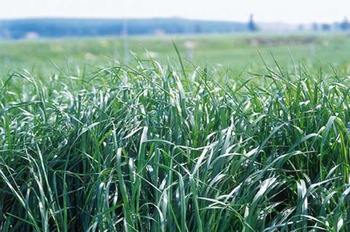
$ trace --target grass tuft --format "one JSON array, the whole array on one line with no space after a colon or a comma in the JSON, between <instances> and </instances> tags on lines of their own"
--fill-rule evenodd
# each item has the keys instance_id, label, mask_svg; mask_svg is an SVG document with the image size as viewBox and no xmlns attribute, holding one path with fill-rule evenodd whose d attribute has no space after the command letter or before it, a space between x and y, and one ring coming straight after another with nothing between
<instances>
[{"instance_id":1,"label":"grass tuft","mask_svg":"<svg viewBox=\"0 0 350 232\"><path fill-rule=\"evenodd\" d=\"M307 231L311 230L330 231L346 231L350 228L349 137L349 79L345 76L320 74L317 69L294 68L290 71L276 64L276 68L268 67L259 74L244 74L238 78L228 69L215 70L211 68L188 68L181 61L181 67L163 66L154 60L144 61L136 58L136 62L105 67L89 74L74 75L61 73L58 78L54 76L48 80L27 72L9 74L1 84L0 91L0 231L171 231Z\"/></svg>"}]
</instances>

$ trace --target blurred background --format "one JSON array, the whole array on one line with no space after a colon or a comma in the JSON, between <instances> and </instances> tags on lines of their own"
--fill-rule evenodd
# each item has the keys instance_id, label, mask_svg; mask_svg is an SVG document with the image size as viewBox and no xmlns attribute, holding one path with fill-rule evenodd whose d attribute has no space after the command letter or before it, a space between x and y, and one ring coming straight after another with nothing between
<instances>
[{"instance_id":1,"label":"blurred background","mask_svg":"<svg viewBox=\"0 0 350 232\"><path fill-rule=\"evenodd\" d=\"M186 60L197 64L228 65L240 70L261 61L261 55L269 57L271 53L282 63L288 64L293 60L307 62L320 62L342 64L347 62L350 26L349 15L350 2L344 0L324 1L309 0L281 1L274 0L260 1L256 0L236 1L225 0L209 1L192 0L194 1L174 0L170 1L152 0L145 1L137 0L126 1L104 0L77 0L73 1L63 0L13 0L2 4L0 11L0 68L12 68L45 69L53 63L60 66L72 63L76 65L102 64L111 60L128 60L134 55L145 59L152 58L165 62L176 56L173 40Z\"/></svg>"}]
</instances>

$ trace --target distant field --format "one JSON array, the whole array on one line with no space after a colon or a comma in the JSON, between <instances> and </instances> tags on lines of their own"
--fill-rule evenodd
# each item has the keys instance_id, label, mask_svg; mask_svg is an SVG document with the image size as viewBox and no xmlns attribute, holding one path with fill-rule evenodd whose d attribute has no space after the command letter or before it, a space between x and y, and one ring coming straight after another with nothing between
<instances>
[{"instance_id":1,"label":"distant field","mask_svg":"<svg viewBox=\"0 0 350 232\"><path fill-rule=\"evenodd\" d=\"M292 66L292 58L296 64L301 61L305 65L318 64L327 69L330 65L339 66L347 66L349 62L348 53L350 46L350 37L345 34L303 34L281 35L255 34L233 34L231 35L185 36L137 37L129 37L128 49L140 58L147 58L151 56L164 64L176 62L176 52L172 44L173 40L178 47L184 59L188 56L194 64L199 65L217 66L221 65L228 66L236 71L246 70L252 67L258 67L263 63L259 52L266 63L273 64L272 54L281 65ZM86 68L90 65L104 65L115 59L119 61L125 59L125 52L122 38L78 39L54 40L41 40L6 42L0 42L0 68L4 70L25 68L42 72L46 70L53 70L52 62L56 64L61 68L80 69ZM133 58L128 51L127 56L132 62ZM186 62L186 67L191 65Z\"/></svg>"},{"instance_id":2,"label":"distant field","mask_svg":"<svg viewBox=\"0 0 350 232\"><path fill-rule=\"evenodd\" d=\"M349 59L350 39L345 35L276 35L248 34L193 37L132 37L129 41L130 50L135 53L125 56L122 39L116 38L100 39L2 42L0 69L0 231L130 231L232 231L255 232L323 231L332 232L350 231L350 98Z\"/></svg>"}]
</instances>

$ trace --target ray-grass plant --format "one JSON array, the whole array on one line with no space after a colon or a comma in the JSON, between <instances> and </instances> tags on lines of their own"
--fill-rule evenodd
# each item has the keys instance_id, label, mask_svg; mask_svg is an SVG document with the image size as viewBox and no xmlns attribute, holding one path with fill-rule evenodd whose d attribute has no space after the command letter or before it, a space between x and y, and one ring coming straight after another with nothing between
<instances>
[{"instance_id":1,"label":"ray-grass plant","mask_svg":"<svg viewBox=\"0 0 350 232\"><path fill-rule=\"evenodd\" d=\"M63 73L46 80L26 72L9 74L0 87L0 231L313 231L347 231L350 221L349 186L349 78L338 74L325 74L315 69L301 67L285 71L277 65L258 74L246 74L239 78L231 75L230 70L214 70L210 68L195 68L164 66L153 60L143 61L136 58L136 63L114 64L90 74L72 75Z\"/></svg>"}]
</instances>

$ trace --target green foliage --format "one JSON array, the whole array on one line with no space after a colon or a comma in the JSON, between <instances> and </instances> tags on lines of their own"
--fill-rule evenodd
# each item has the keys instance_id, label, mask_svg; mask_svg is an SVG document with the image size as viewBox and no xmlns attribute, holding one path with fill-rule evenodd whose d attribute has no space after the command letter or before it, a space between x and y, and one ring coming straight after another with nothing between
<instances>
[{"instance_id":1,"label":"green foliage","mask_svg":"<svg viewBox=\"0 0 350 232\"><path fill-rule=\"evenodd\" d=\"M325 74L318 69L298 67L284 70L276 63L275 68L266 67L257 74L246 74L238 79L230 69L196 68L164 66L153 60L142 61L136 57L135 63L109 65L94 72L73 75L62 72L47 79L25 71L9 74L0 84L0 231L236 231L346 231L350 227L349 196L349 109L350 102L348 77L341 74Z\"/></svg>"}]
</instances>

